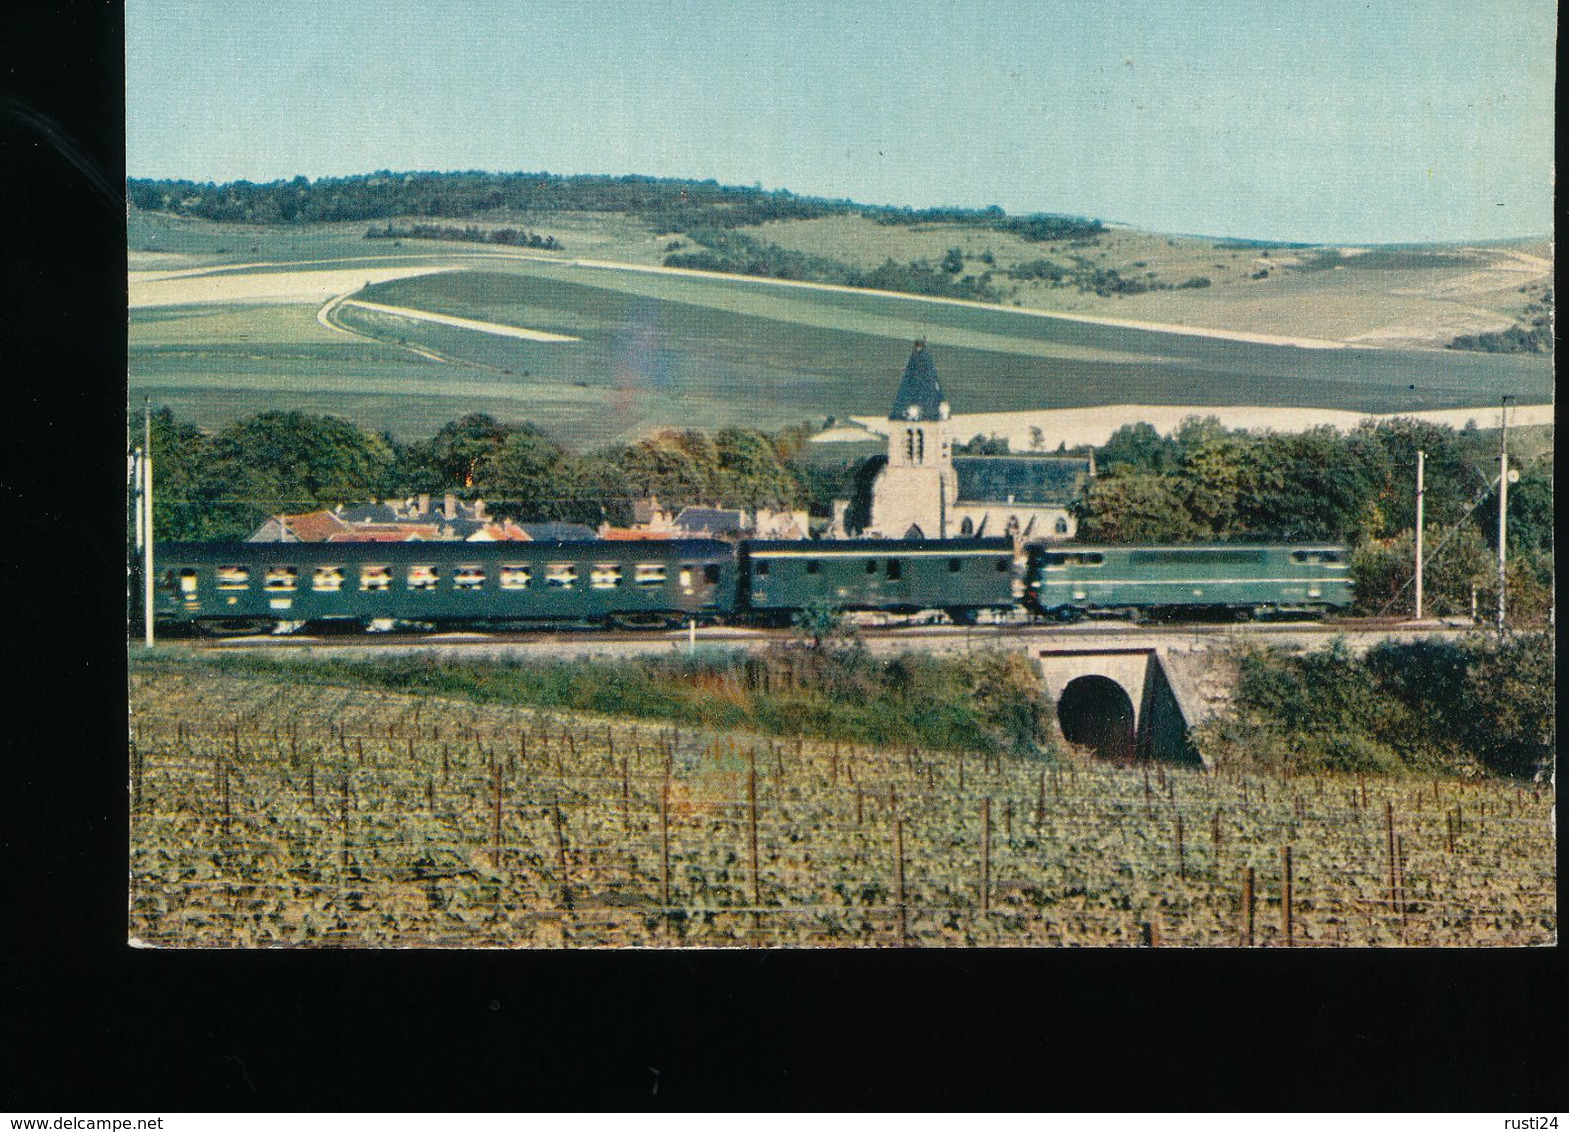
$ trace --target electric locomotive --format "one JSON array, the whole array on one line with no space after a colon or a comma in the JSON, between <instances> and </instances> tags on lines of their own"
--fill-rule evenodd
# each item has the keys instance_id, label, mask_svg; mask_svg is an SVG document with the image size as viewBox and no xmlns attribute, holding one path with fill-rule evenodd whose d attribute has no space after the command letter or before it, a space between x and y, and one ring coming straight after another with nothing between
<instances>
[{"instance_id":1,"label":"electric locomotive","mask_svg":"<svg viewBox=\"0 0 1569 1132\"><path fill-rule=\"evenodd\" d=\"M1025 572L1025 605L1035 615L1072 621L1089 614L1140 615L1223 611L1242 616L1317 614L1349 608L1353 596L1345 546L1324 544L1200 544L1157 546L1062 545L1031 546Z\"/></svg>"}]
</instances>

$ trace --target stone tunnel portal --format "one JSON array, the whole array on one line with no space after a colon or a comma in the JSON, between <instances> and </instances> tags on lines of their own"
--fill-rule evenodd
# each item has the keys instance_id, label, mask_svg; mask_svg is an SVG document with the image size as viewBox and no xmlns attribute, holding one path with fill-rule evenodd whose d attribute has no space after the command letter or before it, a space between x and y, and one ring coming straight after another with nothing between
<instances>
[{"instance_id":1,"label":"stone tunnel portal","mask_svg":"<svg viewBox=\"0 0 1569 1132\"><path fill-rule=\"evenodd\" d=\"M1120 684L1105 675L1087 675L1072 680L1064 689L1057 703L1058 718L1064 737L1070 742L1090 747L1101 757L1131 762L1136 752L1135 711L1130 697Z\"/></svg>"}]
</instances>

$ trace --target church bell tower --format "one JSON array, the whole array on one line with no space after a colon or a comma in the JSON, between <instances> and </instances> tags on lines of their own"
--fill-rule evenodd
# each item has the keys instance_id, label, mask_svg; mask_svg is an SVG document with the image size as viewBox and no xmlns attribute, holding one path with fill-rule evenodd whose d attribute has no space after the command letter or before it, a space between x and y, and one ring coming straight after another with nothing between
<instances>
[{"instance_id":1,"label":"church bell tower","mask_svg":"<svg viewBox=\"0 0 1569 1132\"><path fill-rule=\"evenodd\" d=\"M957 478L953 468L948 423L951 408L943 397L934 363L923 339L916 341L904 371L889 415L888 462L875 489L869 530L885 537L945 538L949 535L947 513L956 496Z\"/></svg>"}]
</instances>

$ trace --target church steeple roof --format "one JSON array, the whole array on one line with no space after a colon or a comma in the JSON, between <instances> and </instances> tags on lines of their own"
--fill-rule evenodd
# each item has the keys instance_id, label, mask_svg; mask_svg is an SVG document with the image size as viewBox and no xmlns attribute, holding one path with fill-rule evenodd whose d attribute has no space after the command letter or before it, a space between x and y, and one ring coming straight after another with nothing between
<instances>
[{"instance_id":1,"label":"church steeple roof","mask_svg":"<svg viewBox=\"0 0 1569 1132\"><path fill-rule=\"evenodd\" d=\"M947 405L943 397L934 363L923 339L916 341L908 361L889 415L889 420L941 420L947 416Z\"/></svg>"}]
</instances>

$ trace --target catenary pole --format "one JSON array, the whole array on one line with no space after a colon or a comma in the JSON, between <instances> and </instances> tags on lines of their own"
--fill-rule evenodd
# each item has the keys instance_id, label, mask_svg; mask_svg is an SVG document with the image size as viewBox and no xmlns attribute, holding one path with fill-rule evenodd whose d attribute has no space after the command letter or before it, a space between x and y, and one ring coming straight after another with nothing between
<instances>
[{"instance_id":1,"label":"catenary pole","mask_svg":"<svg viewBox=\"0 0 1569 1132\"><path fill-rule=\"evenodd\" d=\"M153 506L152 502L153 480L153 461L151 445L151 430L150 395L144 401L144 439L142 465L143 478L141 496L141 503L143 510L142 525L144 534L143 545L144 647L151 649L154 645L154 551Z\"/></svg>"},{"instance_id":2,"label":"catenary pole","mask_svg":"<svg viewBox=\"0 0 1569 1132\"><path fill-rule=\"evenodd\" d=\"M1507 495L1509 476L1507 453L1507 405L1510 397L1506 395L1502 398L1501 419L1500 462L1498 500L1498 531L1497 554L1498 565L1496 629L1500 635L1505 631L1506 603L1506 539Z\"/></svg>"},{"instance_id":3,"label":"catenary pole","mask_svg":"<svg viewBox=\"0 0 1569 1132\"><path fill-rule=\"evenodd\" d=\"M139 558L143 552L144 536L143 526L144 514L142 499L142 467L143 449L138 445L132 451L130 457L127 482L131 509L134 515L134 545L135 557Z\"/></svg>"},{"instance_id":4,"label":"catenary pole","mask_svg":"<svg viewBox=\"0 0 1569 1132\"><path fill-rule=\"evenodd\" d=\"M1415 620L1419 621L1423 618L1424 574L1423 550L1424 546L1424 487L1425 451L1419 450L1417 454L1416 495L1415 568Z\"/></svg>"}]
</instances>

